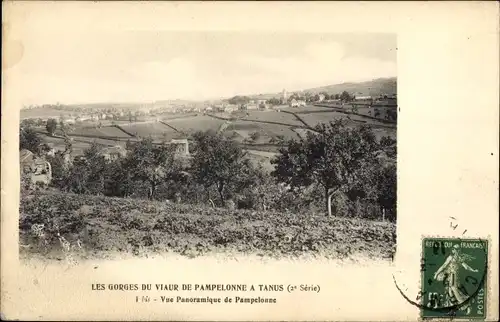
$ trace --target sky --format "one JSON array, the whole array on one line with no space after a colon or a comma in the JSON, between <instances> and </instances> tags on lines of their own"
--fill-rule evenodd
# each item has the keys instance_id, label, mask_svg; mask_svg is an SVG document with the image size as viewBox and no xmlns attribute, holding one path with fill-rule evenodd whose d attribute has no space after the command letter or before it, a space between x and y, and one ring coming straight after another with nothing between
<instances>
[{"instance_id":1,"label":"sky","mask_svg":"<svg viewBox=\"0 0 500 322\"><path fill-rule=\"evenodd\" d=\"M348 82L364 81L384 77L396 77L396 34L343 34L248 32L115 31L43 30L32 30L33 36L24 42L24 57L15 67L22 80L24 104L119 102L139 102L175 99L202 100L239 95L279 92L285 88L289 91Z\"/></svg>"}]
</instances>

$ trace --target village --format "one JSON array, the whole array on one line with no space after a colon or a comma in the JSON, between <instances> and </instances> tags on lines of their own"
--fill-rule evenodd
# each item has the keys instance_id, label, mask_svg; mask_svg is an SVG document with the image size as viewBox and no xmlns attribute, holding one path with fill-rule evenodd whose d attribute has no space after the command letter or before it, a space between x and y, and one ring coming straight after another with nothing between
<instances>
[{"instance_id":1,"label":"village","mask_svg":"<svg viewBox=\"0 0 500 322\"><path fill-rule=\"evenodd\" d=\"M73 159L81 158L85 149L90 147L93 142L101 145L100 154L107 160L113 160L126 155L125 142L135 141L148 136L152 136L157 144L164 143L176 145L178 155L189 156L189 146L190 136L204 116L213 121L213 129L221 132L237 129L233 132L244 136L242 143L249 143L249 136L262 136L266 132L257 126L253 133L241 134L245 131L237 130L238 123L251 115L258 116L254 123L260 125L259 121L272 123L278 113L298 113L319 112L311 109L324 108L320 111L346 112L374 119L381 118L379 109L386 109L385 120L395 121L397 98L395 93L382 94L373 96L343 92L338 94L318 93L313 95L309 92L300 91L288 93L284 88L280 95L265 99L237 96L217 102L187 102L183 104L168 103L158 104L140 104L127 109L123 107L110 105L81 107L83 106L45 105L37 107L31 106L21 112L21 128L28 126L33 128L44 137L45 155L54 157L56 153L62 153L67 163L71 163ZM51 165L45 158L31 151L25 149L20 152L20 165L24 172L30 175L34 184L49 185L52 175ZM189 129L183 131L178 129L181 122L189 124ZM54 133L48 133L48 123L54 123ZM304 135L304 129L295 128L295 132ZM257 146L251 146L253 151L263 150ZM38 110L46 113L28 113ZM52 115L50 111L60 111ZM267 154L267 162L272 154ZM359 114L360 108L365 114ZM276 122L275 128L281 126ZM324 114L329 117L334 114ZM304 116L299 120L304 122ZM261 155L267 152L259 151Z\"/></svg>"},{"instance_id":2,"label":"village","mask_svg":"<svg viewBox=\"0 0 500 322\"><path fill-rule=\"evenodd\" d=\"M141 104L106 104L82 106L63 105L59 104L52 105L46 104L38 106L32 105L22 108L21 119L33 124L41 125L49 119L54 119L68 124L100 122L124 121L133 122L158 118L166 115L173 114L205 113L209 112L230 113L240 110L258 110L279 109L287 106L299 108L311 104L324 103L341 106L348 102L353 106L362 107L396 107L397 94L388 94L375 96L365 95L361 93L353 94L346 93L331 95L325 92L317 94L301 91L288 93L284 88L280 96L266 99L255 99L245 96L237 96L233 98L218 101L188 102L181 104L173 102L157 102ZM44 111L39 113L36 111Z\"/></svg>"}]
</instances>

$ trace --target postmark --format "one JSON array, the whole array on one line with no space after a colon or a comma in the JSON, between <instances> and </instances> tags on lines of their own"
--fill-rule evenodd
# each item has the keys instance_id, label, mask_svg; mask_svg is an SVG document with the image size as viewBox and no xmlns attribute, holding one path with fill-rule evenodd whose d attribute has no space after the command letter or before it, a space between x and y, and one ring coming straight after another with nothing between
<instances>
[{"instance_id":1,"label":"postmark","mask_svg":"<svg viewBox=\"0 0 500 322\"><path fill-rule=\"evenodd\" d=\"M481 239L441 238L434 237L422 239L421 279L420 300L421 315L422 319L453 317L457 319L485 319L486 315L487 291L488 241Z\"/></svg>"}]
</instances>

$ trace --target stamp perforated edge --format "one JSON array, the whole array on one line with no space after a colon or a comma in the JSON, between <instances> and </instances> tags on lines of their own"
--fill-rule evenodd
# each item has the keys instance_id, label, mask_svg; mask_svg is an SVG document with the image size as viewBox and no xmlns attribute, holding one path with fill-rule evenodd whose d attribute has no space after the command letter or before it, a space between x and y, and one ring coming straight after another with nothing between
<instances>
[{"instance_id":1,"label":"stamp perforated edge","mask_svg":"<svg viewBox=\"0 0 500 322\"><path fill-rule=\"evenodd\" d=\"M447 235L422 235L420 239L420 260L422 260L424 255L424 251L423 242L426 239L472 239L487 240L487 268L485 273L486 287L485 289L487 297L486 305L486 309L484 318L480 317L476 318L462 318L458 317L452 319L459 321L488 321L488 313L491 312L491 300L492 292L490 280L491 280L491 257L492 239L490 233L485 237L481 237L466 235L467 236ZM420 322L424 322L440 320L449 320L452 318L434 317L423 317L423 312L420 307L418 321ZM420 276L418 283L418 290L421 291L422 289L422 273Z\"/></svg>"}]
</instances>

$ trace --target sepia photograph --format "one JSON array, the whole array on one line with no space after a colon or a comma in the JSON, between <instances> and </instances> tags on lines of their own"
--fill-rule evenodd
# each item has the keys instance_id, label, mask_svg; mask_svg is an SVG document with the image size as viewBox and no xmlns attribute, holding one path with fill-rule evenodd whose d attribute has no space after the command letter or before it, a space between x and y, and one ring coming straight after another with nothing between
<instances>
[{"instance_id":1,"label":"sepia photograph","mask_svg":"<svg viewBox=\"0 0 500 322\"><path fill-rule=\"evenodd\" d=\"M129 1L3 1L2 5L1 222L1 267L0 320L261 321L416 321L448 318L498 321L498 217L498 80L498 2L378 2L332 1L319 2Z\"/></svg>"},{"instance_id":2,"label":"sepia photograph","mask_svg":"<svg viewBox=\"0 0 500 322\"><path fill-rule=\"evenodd\" d=\"M81 259L162 256L174 253L188 257L248 255L277 258L305 258L354 259L358 256L391 261L395 251L397 210L397 36L389 33L339 33L211 31L121 31L93 33L56 30L46 37L30 43L18 68L23 77L23 106L20 112L19 141L20 186L19 249L21 259L36 258L74 263Z\"/></svg>"}]
</instances>

